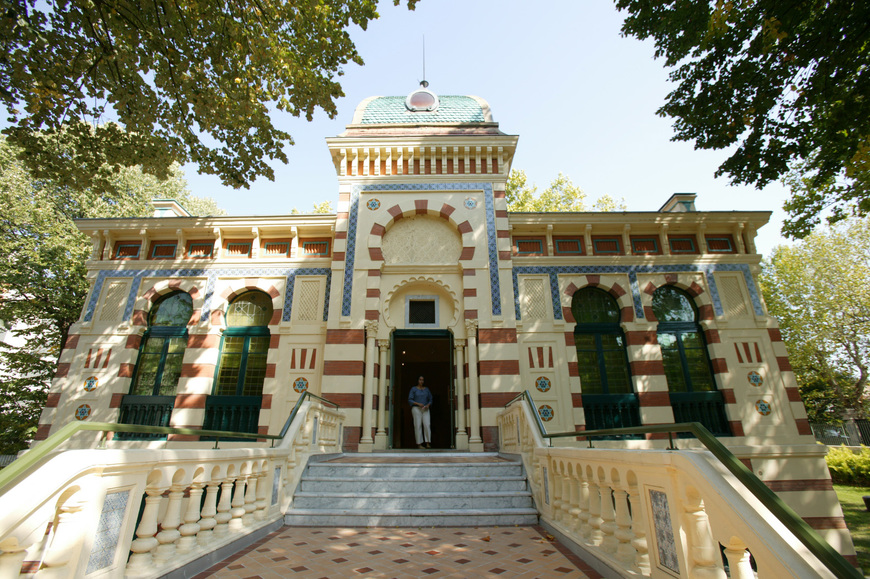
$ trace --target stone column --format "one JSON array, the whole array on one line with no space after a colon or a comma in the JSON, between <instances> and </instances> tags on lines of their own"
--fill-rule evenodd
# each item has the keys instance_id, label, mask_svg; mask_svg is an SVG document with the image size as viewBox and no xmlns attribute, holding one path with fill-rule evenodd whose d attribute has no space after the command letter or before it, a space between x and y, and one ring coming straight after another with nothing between
<instances>
[{"instance_id":1,"label":"stone column","mask_svg":"<svg viewBox=\"0 0 870 579\"><path fill-rule=\"evenodd\" d=\"M371 452L373 449L372 426L372 411L374 388L374 375L376 339L378 330L378 321L368 320L365 323L366 339L363 403L361 423L361 434L359 448L359 452Z\"/></svg>"},{"instance_id":2,"label":"stone column","mask_svg":"<svg viewBox=\"0 0 870 579\"><path fill-rule=\"evenodd\" d=\"M465 360L464 356L464 352L466 345L466 340L459 339L454 341L455 356L456 376L457 414L456 440L455 442L457 450L467 450L469 447L469 439L466 427L466 418L465 397L466 393L464 367Z\"/></svg>"},{"instance_id":3,"label":"stone column","mask_svg":"<svg viewBox=\"0 0 870 579\"><path fill-rule=\"evenodd\" d=\"M385 450L388 446L388 436L386 428L387 426L386 422L387 418L386 410L387 388L387 364L390 342L389 340L378 340L377 344L379 351L379 376L378 399L377 430L376 431L374 449Z\"/></svg>"},{"instance_id":4,"label":"stone column","mask_svg":"<svg viewBox=\"0 0 870 579\"><path fill-rule=\"evenodd\" d=\"M470 425L469 442L469 450L476 452L483 452L483 442L481 437L480 422L481 421L480 410L478 372L477 366L478 362L477 339L478 320L474 320L466 320L467 347L469 393L470 397L469 408L470 412L469 421Z\"/></svg>"}]
</instances>

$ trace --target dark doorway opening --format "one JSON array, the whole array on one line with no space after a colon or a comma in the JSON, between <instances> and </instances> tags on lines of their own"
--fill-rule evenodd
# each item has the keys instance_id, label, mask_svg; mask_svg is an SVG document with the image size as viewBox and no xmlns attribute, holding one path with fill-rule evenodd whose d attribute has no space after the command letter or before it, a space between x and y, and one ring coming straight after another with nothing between
<instances>
[{"instance_id":1,"label":"dark doorway opening","mask_svg":"<svg viewBox=\"0 0 870 579\"><path fill-rule=\"evenodd\" d=\"M411 449L416 448L412 415L407 401L409 392L416 384L419 376L423 376L433 396L431 411L432 449L454 448L454 400L453 383L452 334L446 330L396 330L393 334L392 344L391 385L391 417L392 449Z\"/></svg>"}]
</instances>

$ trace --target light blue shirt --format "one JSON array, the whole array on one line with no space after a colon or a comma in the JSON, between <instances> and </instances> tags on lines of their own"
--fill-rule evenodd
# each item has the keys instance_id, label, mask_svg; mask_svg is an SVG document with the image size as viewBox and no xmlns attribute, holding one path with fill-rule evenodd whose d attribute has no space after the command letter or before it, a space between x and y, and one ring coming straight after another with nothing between
<instances>
[{"instance_id":1,"label":"light blue shirt","mask_svg":"<svg viewBox=\"0 0 870 579\"><path fill-rule=\"evenodd\" d=\"M431 405L433 401L432 395L429 389L424 386L423 389L419 389L416 385L411 388L408 399L409 404L413 407L417 402L424 406Z\"/></svg>"}]
</instances>

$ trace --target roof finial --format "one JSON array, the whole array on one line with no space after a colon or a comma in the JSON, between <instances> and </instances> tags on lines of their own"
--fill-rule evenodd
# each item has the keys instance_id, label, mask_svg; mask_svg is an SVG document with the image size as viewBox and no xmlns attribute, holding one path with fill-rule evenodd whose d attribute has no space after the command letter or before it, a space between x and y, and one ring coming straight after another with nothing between
<instances>
[{"instance_id":1,"label":"roof finial","mask_svg":"<svg viewBox=\"0 0 870 579\"><path fill-rule=\"evenodd\" d=\"M420 85L425 88L428 87L429 84L427 80L425 80L426 76L425 69L425 34L422 34L422 60L423 76L423 80L421 80Z\"/></svg>"}]
</instances>

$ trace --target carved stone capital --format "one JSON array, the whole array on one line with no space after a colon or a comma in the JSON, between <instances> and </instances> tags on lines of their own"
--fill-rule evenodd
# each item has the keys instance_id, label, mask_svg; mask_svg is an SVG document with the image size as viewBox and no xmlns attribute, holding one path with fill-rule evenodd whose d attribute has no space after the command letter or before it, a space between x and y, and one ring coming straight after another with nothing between
<instances>
[{"instance_id":1,"label":"carved stone capital","mask_svg":"<svg viewBox=\"0 0 870 579\"><path fill-rule=\"evenodd\" d=\"M479 323L478 319L465 319L466 332L467 336L472 336L476 335Z\"/></svg>"},{"instance_id":2,"label":"carved stone capital","mask_svg":"<svg viewBox=\"0 0 870 579\"><path fill-rule=\"evenodd\" d=\"M388 351L390 346L390 340L386 339L380 339L382 340L377 340L377 344L381 352L382 351Z\"/></svg>"},{"instance_id":3,"label":"carved stone capital","mask_svg":"<svg viewBox=\"0 0 870 579\"><path fill-rule=\"evenodd\" d=\"M364 325L367 337L372 338L376 338L378 331L378 322L375 320L365 320Z\"/></svg>"}]
</instances>

